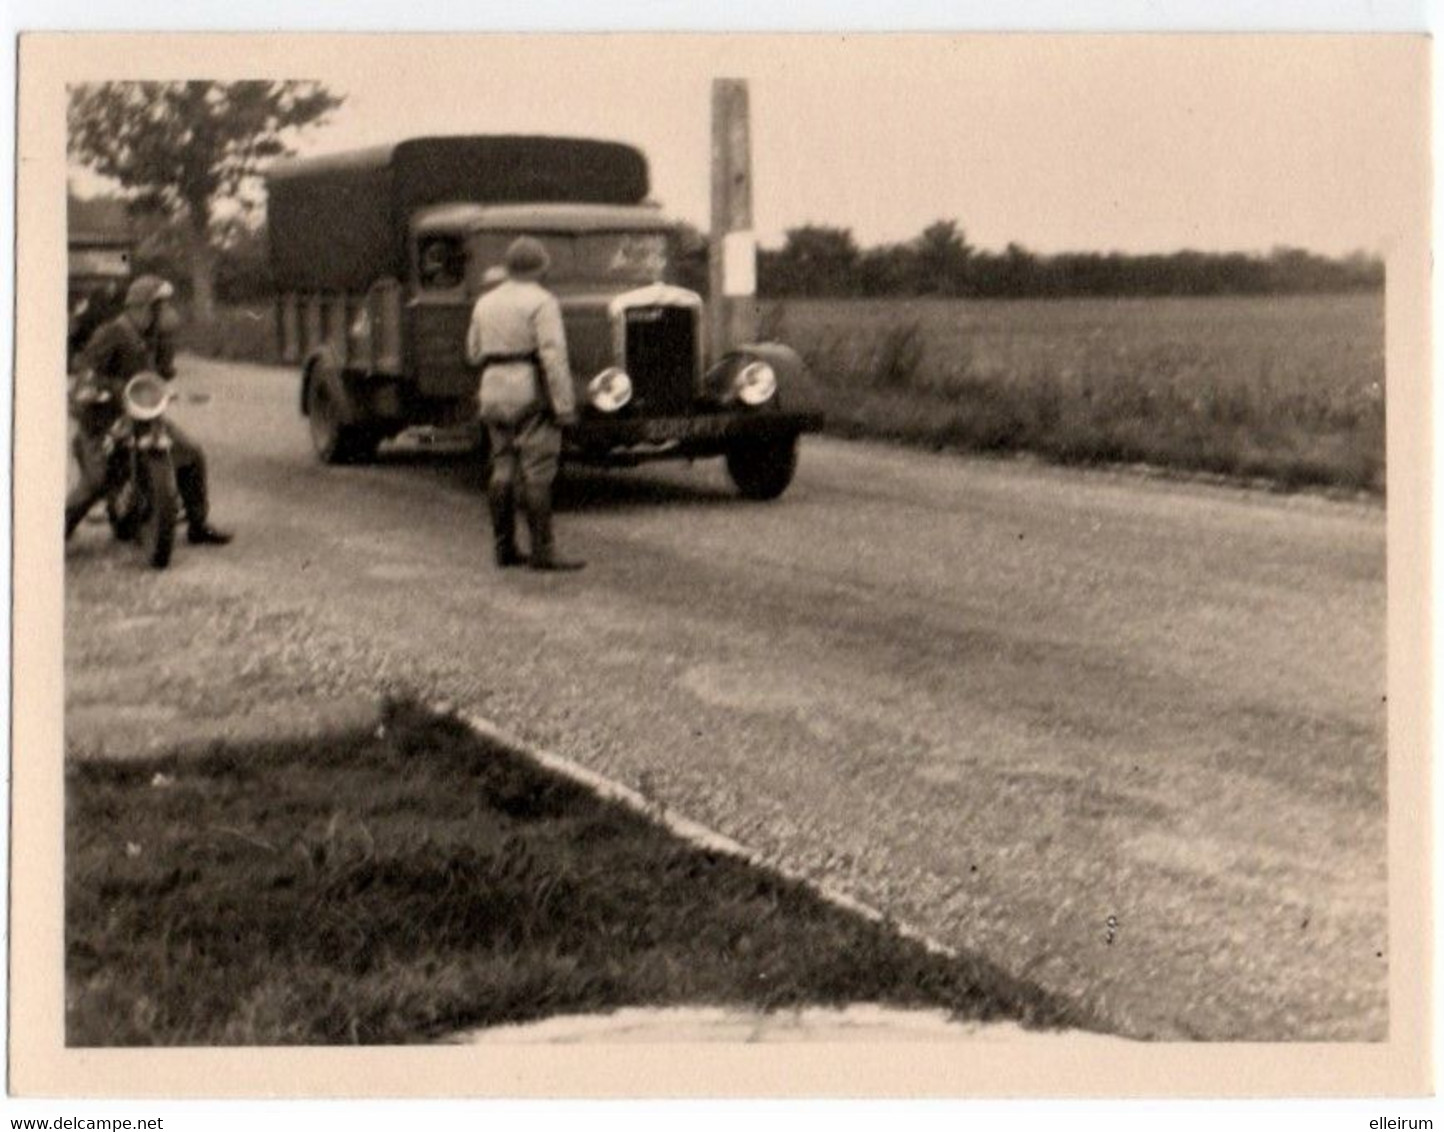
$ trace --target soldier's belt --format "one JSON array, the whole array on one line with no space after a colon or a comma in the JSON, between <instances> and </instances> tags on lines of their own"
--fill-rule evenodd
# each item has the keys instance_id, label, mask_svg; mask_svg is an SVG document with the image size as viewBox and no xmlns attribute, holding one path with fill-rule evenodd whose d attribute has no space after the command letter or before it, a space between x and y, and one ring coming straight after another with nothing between
<instances>
[{"instance_id":1,"label":"soldier's belt","mask_svg":"<svg viewBox=\"0 0 1444 1132\"><path fill-rule=\"evenodd\" d=\"M540 368L540 355L535 351L523 353L499 354L484 354L481 360L480 368L484 369L492 365L523 363L527 363Z\"/></svg>"}]
</instances>

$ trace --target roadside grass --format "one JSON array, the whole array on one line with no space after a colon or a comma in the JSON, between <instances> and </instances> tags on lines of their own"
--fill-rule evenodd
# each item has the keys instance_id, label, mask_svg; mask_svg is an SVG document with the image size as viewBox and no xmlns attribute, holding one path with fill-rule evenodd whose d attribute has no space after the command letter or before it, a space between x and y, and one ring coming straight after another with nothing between
<instances>
[{"instance_id":1,"label":"roadside grass","mask_svg":"<svg viewBox=\"0 0 1444 1132\"><path fill-rule=\"evenodd\" d=\"M1385 489L1385 388L1382 296L1372 294L1204 299L996 301L936 300L807 300L763 305L763 332L798 348L826 391L828 430L843 436L884 438L922 446L990 452L1030 452L1058 462L1080 464L1137 463L1272 481L1281 487L1325 486L1380 492Z\"/></svg>"},{"instance_id":2,"label":"roadside grass","mask_svg":"<svg viewBox=\"0 0 1444 1132\"><path fill-rule=\"evenodd\" d=\"M377 726L310 740L208 748L134 761L71 760L66 771L66 1039L71 1046L401 1043L435 1040L461 1029L637 1005L745 1005L763 1009L866 1002L945 1009L965 1019L1013 1018L1035 1026L1087 1024L1076 1008L975 958L941 956L883 924L840 910L805 886L732 857L681 843L664 827L481 738L456 719L400 702L385 704Z\"/></svg>"}]
</instances>

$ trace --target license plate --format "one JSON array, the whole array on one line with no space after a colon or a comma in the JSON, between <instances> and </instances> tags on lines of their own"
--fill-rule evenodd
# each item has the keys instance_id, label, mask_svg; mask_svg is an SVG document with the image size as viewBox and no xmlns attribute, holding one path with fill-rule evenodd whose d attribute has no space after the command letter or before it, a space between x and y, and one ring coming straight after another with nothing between
<instances>
[{"instance_id":1,"label":"license plate","mask_svg":"<svg viewBox=\"0 0 1444 1132\"><path fill-rule=\"evenodd\" d=\"M713 438L725 433L728 422L725 418L700 417L691 419L683 418L670 418L648 422L644 430L645 440L655 442L674 440Z\"/></svg>"}]
</instances>

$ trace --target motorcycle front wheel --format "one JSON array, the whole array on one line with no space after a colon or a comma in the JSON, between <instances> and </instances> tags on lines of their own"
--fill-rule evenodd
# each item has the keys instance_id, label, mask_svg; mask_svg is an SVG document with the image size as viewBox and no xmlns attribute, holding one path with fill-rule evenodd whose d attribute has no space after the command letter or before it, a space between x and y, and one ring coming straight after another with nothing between
<instances>
[{"instance_id":1,"label":"motorcycle front wheel","mask_svg":"<svg viewBox=\"0 0 1444 1132\"><path fill-rule=\"evenodd\" d=\"M148 564L155 569L164 569L169 565L174 545L178 511L178 493L173 462L168 451L148 453L139 463L137 488L142 494L139 540Z\"/></svg>"},{"instance_id":2,"label":"motorcycle front wheel","mask_svg":"<svg viewBox=\"0 0 1444 1132\"><path fill-rule=\"evenodd\" d=\"M128 477L126 482L108 493L105 504L106 516L114 536L119 542L134 542L138 534L139 520L133 484Z\"/></svg>"}]
</instances>

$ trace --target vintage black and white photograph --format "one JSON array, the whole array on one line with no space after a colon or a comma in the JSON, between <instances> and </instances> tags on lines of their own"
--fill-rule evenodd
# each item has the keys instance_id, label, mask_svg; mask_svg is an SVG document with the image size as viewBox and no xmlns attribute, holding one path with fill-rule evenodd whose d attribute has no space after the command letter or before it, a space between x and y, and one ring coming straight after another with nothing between
<instances>
[{"instance_id":1,"label":"vintage black and white photograph","mask_svg":"<svg viewBox=\"0 0 1444 1132\"><path fill-rule=\"evenodd\" d=\"M1354 1049L1367 1071L1415 1081L1422 943L1397 927L1427 889L1389 851L1424 842L1408 800L1428 761L1389 677L1418 643L1390 641L1398 512L1420 489L1391 432L1426 407L1418 328L1402 323L1427 258L1426 41L1414 37L532 36L193 39L142 34L112 53L89 37L46 36L20 64L59 172L28 205L54 236L45 288L26 287L22 183L21 355L53 362L42 404L51 445L38 540L55 590L55 754L45 765L56 825L63 1051L427 1046L445 1054L589 1047L908 1047L941 1066L1001 1048L1041 1063L1119 1064L1163 1046Z\"/></svg>"}]
</instances>

